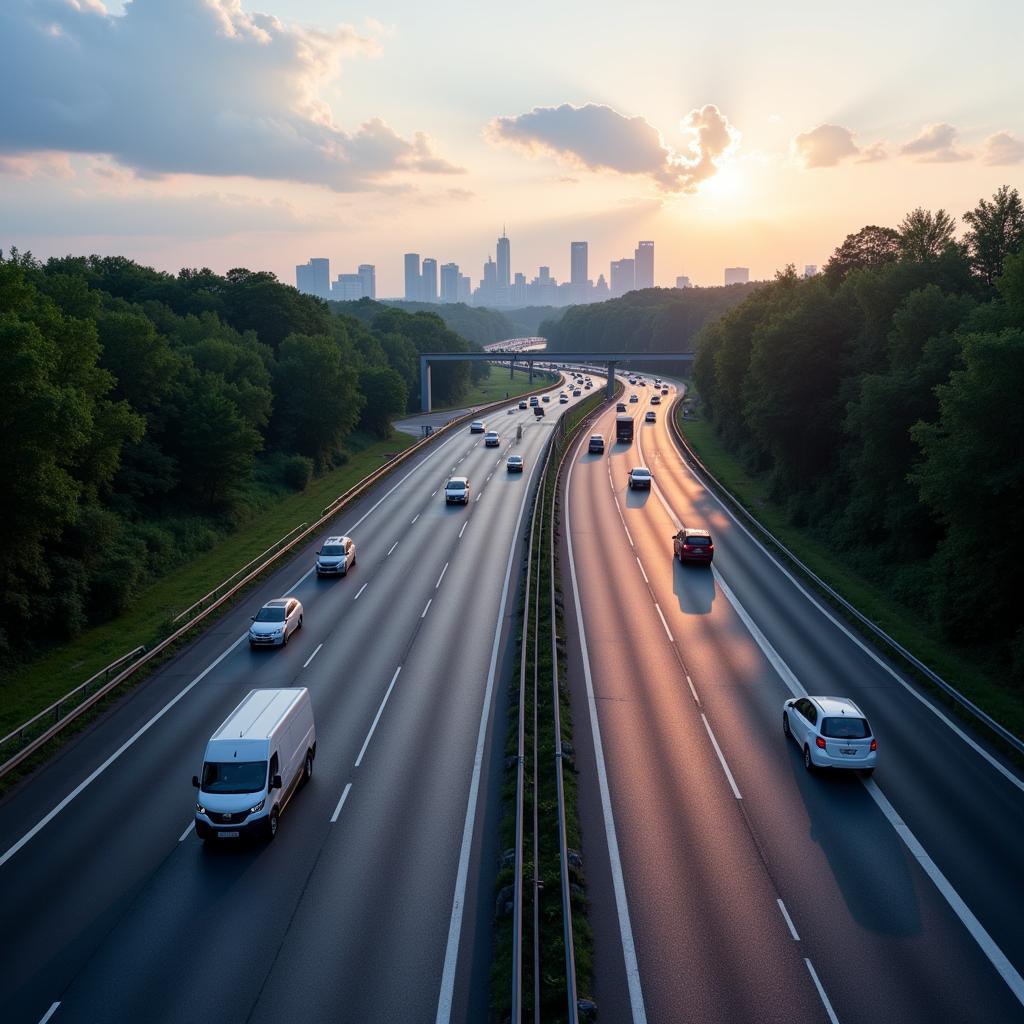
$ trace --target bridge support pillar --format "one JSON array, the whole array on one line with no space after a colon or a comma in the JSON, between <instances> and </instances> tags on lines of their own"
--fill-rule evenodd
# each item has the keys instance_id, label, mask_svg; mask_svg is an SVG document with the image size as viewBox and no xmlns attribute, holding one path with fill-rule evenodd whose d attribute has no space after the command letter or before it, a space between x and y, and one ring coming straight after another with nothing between
<instances>
[{"instance_id":1,"label":"bridge support pillar","mask_svg":"<svg viewBox=\"0 0 1024 1024\"><path fill-rule=\"evenodd\" d=\"M609 362L607 366L607 374L606 397L610 401L614 395L614 378L615 362Z\"/></svg>"},{"instance_id":2,"label":"bridge support pillar","mask_svg":"<svg viewBox=\"0 0 1024 1024\"><path fill-rule=\"evenodd\" d=\"M510 360L510 379L514 379L514 374L515 364L514 360Z\"/></svg>"},{"instance_id":3,"label":"bridge support pillar","mask_svg":"<svg viewBox=\"0 0 1024 1024\"><path fill-rule=\"evenodd\" d=\"M421 411L425 413L431 412L431 367L429 361L421 355L420 362L421 396Z\"/></svg>"},{"instance_id":4,"label":"bridge support pillar","mask_svg":"<svg viewBox=\"0 0 1024 1024\"><path fill-rule=\"evenodd\" d=\"M528 365L529 365L529 383L532 385L534 381L534 362L531 360Z\"/></svg>"}]
</instances>

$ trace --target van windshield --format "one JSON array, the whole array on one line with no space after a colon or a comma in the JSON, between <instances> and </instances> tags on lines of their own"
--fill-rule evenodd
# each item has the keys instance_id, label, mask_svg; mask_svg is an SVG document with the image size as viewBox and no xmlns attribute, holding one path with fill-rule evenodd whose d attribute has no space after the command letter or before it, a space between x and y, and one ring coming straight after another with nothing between
<instances>
[{"instance_id":1,"label":"van windshield","mask_svg":"<svg viewBox=\"0 0 1024 1024\"><path fill-rule=\"evenodd\" d=\"M266 785L268 765L266 761L251 762L204 762L201 789L207 793L230 794L248 793L262 791Z\"/></svg>"}]
</instances>

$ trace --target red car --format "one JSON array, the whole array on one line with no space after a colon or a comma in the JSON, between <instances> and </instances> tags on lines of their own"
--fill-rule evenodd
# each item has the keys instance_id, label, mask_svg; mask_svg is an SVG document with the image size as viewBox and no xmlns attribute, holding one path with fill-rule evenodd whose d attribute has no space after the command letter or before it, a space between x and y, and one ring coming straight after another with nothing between
<instances>
[{"instance_id":1,"label":"red car","mask_svg":"<svg viewBox=\"0 0 1024 1024\"><path fill-rule=\"evenodd\" d=\"M714 553L714 545L709 531L704 529L694 529L685 527L673 536L674 554L681 562L697 562L709 565L712 561Z\"/></svg>"}]
</instances>

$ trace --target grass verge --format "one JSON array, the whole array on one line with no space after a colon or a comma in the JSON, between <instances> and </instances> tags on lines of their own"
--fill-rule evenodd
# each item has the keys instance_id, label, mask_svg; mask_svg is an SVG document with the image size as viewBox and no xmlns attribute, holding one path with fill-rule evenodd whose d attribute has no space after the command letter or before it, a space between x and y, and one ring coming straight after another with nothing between
<instances>
[{"instance_id":1,"label":"grass verge","mask_svg":"<svg viewBox=\"0 0 1024 1024\"><path fill-rule=\"evenodd\" d=\"M310 482L304 491L273 501L216 546L154 581L141 595L130 610L108 622L85 631L80 636L6 676L0 683L0 735L6 734L121 655L140 645L151 646L169 632L170 620L300 523L315 521L328 503L379 467L389 457L411 446L417 439L397 433L387 440L363 443L342 466Z\"/></svg>"},{"instance_id":2,"label":"grass verge","mask_svg":"<svg viewBox=\"0 0 1024 1024\"><path fill-rule=\"evenodd\" d=\"M456 408L465 408L497 402L507 398L513 398L536 389L549 381L553 383L556 379L552 374L541 371L535 371L533 384L530 382L528 372L517 370L514 378L510 378L507 368L489 365L489 377L471 388L467 396L454 405L434 407L433 411L443 411Z\"/></svg>"},{"instance_id":3,"label":"grass verge","mask_svg":"<svg viewBox=\"0 0 1024 1024\"><path fill-rule=\"evenodd\" d=\"M677 422L686 439L709 470L743 506L809 568L861 612L963 694L1017 736L1024 736L1024 696L1003 686L1000 678L938 638L925 620L850 567L839 555L809 532L792 525L781 508L769 499L766 482L750 474L722 445L708 421L681 417L682 404L677 407ZM840 606L829 602L837 612L880 652L892 656L890 649ZM923 675L913 673L968 723L978 724L971 716Z\"/></svg>"}]
</instances>

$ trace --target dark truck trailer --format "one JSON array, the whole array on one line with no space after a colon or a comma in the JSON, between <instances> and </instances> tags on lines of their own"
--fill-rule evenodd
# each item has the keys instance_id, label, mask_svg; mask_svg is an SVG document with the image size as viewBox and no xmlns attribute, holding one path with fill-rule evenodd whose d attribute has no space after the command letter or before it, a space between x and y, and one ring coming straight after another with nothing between
<instances>
[{"instance_id":1,"label":"dark truck trailer","mask_svg":"<svg viewBox=\"0 0 1024 1024\"><path fill-rule=\"evenodd\" d=\"M616 441L619 443L632 443L634 435L634 421L632 417L628 415L618 415L616 418Z\"/></svg>"}]
</instances>

